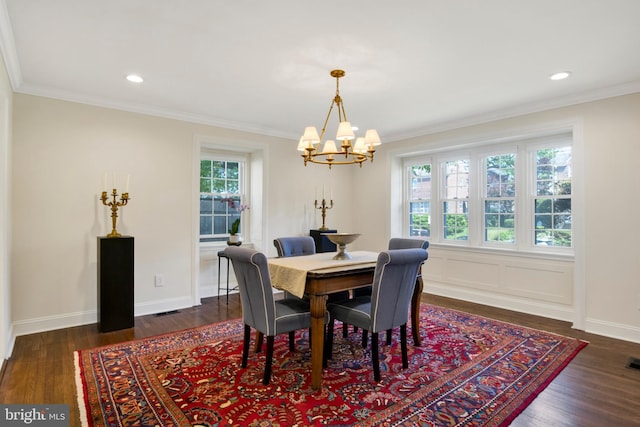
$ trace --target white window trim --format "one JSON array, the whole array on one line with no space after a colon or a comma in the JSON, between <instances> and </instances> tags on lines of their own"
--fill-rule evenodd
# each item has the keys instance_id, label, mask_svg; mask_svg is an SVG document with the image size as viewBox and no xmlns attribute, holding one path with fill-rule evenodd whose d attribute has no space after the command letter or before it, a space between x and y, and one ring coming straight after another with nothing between
<instances>
[{"instance_id":1,"label":"white window trim","mask_svg":"<svg viewBox=\"0 0 640 427\"><path fill-rule=\"evenodd\" d=\"M247 191L249 179L249 172L248 163L251 157L247 154L239 154L231 153L209 149L202 149L201 160L235 162L239 162L239 176L241 176L239 189L241 197L241 204L249 204L250 196ZM249 218L250 210L246 213L245 211L242 225L243 235L250 236L250 224L251 222ZM214 246L221 245L221 242L217 241L213 241L211 242L201 242L201 246ZM219 238L224 235L214 235L204 238ZM198 235L202 238L200 234Z\"/></svg>"},{"instance_id":2,"label":"white window trim","mask_svg":"<svg viewBox=\"0 0 640 427\"><path fill-rule=\"evenodd\" d=\"M572 248L534 246L532 233L534 217L531 202L535 193L535 184L532 173L535 169L535 161L532 157L537 149L571 145L574 152L575 144L569 129L565 128L554 133L542 132L537 135L509 139L499 138L493 141L489 139L481 143L475 143L463 148L458 147L449 151L440 148L402 159L403 177L403 235L409 235L410 185L409 167L427 163L431 164L432 196L430 200L431 235L429 239L432 244L467 248L471 250L487 250L514 253L519 252L535 254L546 254L572 257L575 253L575 238L576 231L572 223ZM516 244L485 242L483 236L483 186L486 178L479 173L484 170L483 160L486 156L513 151L516 155ZM443 222L443 195L442 169L447 160L469 159L469 176L481 179L470 179L469 198L469 240L448 240L444 238ZM575 180L575 172L571 179Z\"/></svg>"}]
</instances>

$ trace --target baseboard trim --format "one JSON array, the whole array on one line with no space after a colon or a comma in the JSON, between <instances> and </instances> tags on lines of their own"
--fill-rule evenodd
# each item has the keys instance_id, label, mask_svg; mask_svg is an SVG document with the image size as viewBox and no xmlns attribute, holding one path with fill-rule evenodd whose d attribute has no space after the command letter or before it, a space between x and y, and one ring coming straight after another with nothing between
<instances>
[{"instance_id":1,"label":"baseboard trim","mask_svg":"<svg viewBox=\"0 0 640 427\"><path fill-rule=\"evenodd\" d=\"M640 328L627 325L604 321L591 318L586 319L586 332L587 332L612 338L636 343L640 343Z\"/></svg>"},{"instance_id":2,"label":"baseboard trim","mask_svg":"<svg viewBox=\"0 0 640 427\"><path fill-rule=\"evenodd\" d=\"M13 322L12 327L12 331L9 343L8 355L11 356L16 337L36 333L97 323L97 310L88 310L88 311L49 316ZM187 308L193 306L193 301L191 296L185 296L183 297L139 303L134 306L134 316L137 317L145 315Z\"/></svg>"},{"instance_id":3,"label":"baseboard trim","mask_svg":"<svg viewBox=\"0 0 640 427\"><path fill-rule=\"evenodd\" d=\"M462 288L457 288L432 282L430 283L425 283L424 292L431 293L440 296L457 299L484 305L555 319L569 322L573 322L573 307L556 305L533 300L528 300L507 295L483 292L477 292L473 290Z\"/></svg>"},{"instance_id":4,"label":"baseboard trim","mask_svg":"<svg viewBox=\"0 0 640 427\"><path fill-rule=\"evenodd\" d=\"M152 314L160 313L192 307L194 304L191 296L185 296L183 297L152 301L145 303L136 304L134 309L136 317Z\"/></svg>"}]
</instances>

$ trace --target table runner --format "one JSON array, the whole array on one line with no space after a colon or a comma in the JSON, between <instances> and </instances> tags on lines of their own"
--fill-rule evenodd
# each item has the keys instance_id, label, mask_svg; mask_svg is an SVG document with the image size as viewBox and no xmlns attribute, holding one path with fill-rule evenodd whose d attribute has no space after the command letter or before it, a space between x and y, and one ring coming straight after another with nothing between
<instances>
[{"instance_id":1,"label":"table runner","mask_svg":"<svg viewBox=\"0 0 640 427\"><path fill-rule=\"evenodd\" d=\"M288 257L272 258L268 260L272 286L278 289L284 290L300 298L304 296L307 272L311 271L326 270L351 266L377 263L378 252L362 251L348 252L352 258L348 260L332 260L336 253L334 252L292 257Z\"/></svg>"}]
</instances>

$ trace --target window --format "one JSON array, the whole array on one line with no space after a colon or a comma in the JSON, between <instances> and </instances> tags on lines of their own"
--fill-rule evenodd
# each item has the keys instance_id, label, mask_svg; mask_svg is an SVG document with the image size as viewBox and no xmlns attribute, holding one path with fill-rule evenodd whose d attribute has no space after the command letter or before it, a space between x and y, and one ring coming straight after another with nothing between
<instances>
[{"instance_id":1,"label":"window","mask_svg":"<svg viewBox=\"0 0 640 427\"><path fill-rule=\"evenodd\" d=\"M516 155L512 153L487 156L484 160L484 177L485 181L483 202L484 210L484 242L515 243L516 192L515 173L515 163Z\"/></svg>"},{"instance_id":2,"label":"window","mask_svg":"<svg viewBox=\"0 0 640 427\"><path fill-rule=\"evenodd\" d=\"M570 133L556 135L475 145L469 148L449 152L440 151L424 157L405 159L405 235L430 237L432 243L440 242L473 247L489 247L514 250L548 250L569 252L573 248L572 235L572 143Z\"/></svg>"},{"instance_id":3,"label":"window","mask_svg":"<svg viewBox=\"0 0 640 427\"><path fill-rule=\"evenodd\" d=\"M533 202L535 207L535 228L534 233L536 245L551 246L572 246L571 217L571 162L572 156L571 147L563 147L548 149L540 149L535 151L536 184L535 197Z\"/></svg>"},{"instance_id":4,"label":"window","mask_svg":"<svg viewBox=\"0 0 640 427\"><path fill-rule=\"evenodd\" d=\"M243 176L244 162L213 159L202 159L200 163L200 235L201 241L220 241L228 239L230 226L236 219L240 218L239 207L245 202L242 198L244 182Z\"/></svg>"},{"instance_id":5,"label":"window","mask_svg":"<svg viewBox=\"0 0 640 427\"><path fill-rule=\"evenodd\" d=\"M430 229L431 225L430 216L431 192L431 164L425 163L426 164L415 165L408 168L411 183L409 204L410 217L409 222L410 226L409 235L414 236L430 236Z\"/></svg>"},{"instance_id":6,"label":"window","mask_svg":"<svg viewBox=\"0 0 640 427\"><path fill-rule=\"evenodd\" d=\"M469 236L468 219L469 191L469 160L454 160L444 162L443 197L443 235L446 240L467 240Z\"/></svg>"}]
</instances>

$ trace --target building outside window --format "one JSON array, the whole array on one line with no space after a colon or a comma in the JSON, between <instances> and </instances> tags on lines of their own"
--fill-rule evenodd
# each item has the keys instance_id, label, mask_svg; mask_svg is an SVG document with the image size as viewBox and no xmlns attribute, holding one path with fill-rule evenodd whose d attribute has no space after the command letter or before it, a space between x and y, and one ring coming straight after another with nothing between
<instances>
[{"instance_id":1,"label":"building outside window","mask_svg":"<svg viewBox=\"0 0 640 427\"><path fill-rule=\"evenodd\" d=\"M430 231L431 227L430 215L431 195L431 164L426 163L408 167L410 184L409 213L410 211L409 226L409 236L420 236L427 237L431 235Z\"/></svg>"},{"instance_id":2,"label":"building outside window","mask_svg":"<svg viewBox=\"0 0 640 427\"><path fill-rule=\"evenodd\" d=\"M469 162L466 158L444 162L443 176L443 188L441 196L443 211L443 235L445 240L468 240L469 234L468 215L469 193Z\"/></svg>"},{"instance_id":3,"label":"building outside window","mask_svg":"<svg viewBox=\"0 0 640 427\"><path fill-rule=\"evenodd\" d=\"M483 229L485 242L506 243L515 243L516 197L516 172L515 167L516 153L511 153L486 156L484 160L484 176L485 181L483 199L484 213L484 222Z\"/></svg>"},{"instance_id":4,"label":"building outside window","mask_svg":"<svg viewBox=\"0 0 640 427\"><path fill-rule=\"evenodd\" d=\"M424 156L405 159L405 233L411 236L427 236L434 243L442 242L473 247L491 247L509 250L548 250L572 253L572 143L570 133L516 141L480 144L465 150L443 151Z\"/></svg>"},{"instance_id":5,"label":"building outside window","mask_svg":"<svg viewBox=\"0 0 640 427\"><path fill-rule=\"evenodd\" d=\"M572 246L571 207L572 200L571 163L572 156L571 147L560 147L556 148L539 149L535 151L535 164L536 174L535 197L533 203L535 207L535 226L534 233L536 245L553 246L563 246L568 247Z\"/></svg>"}]
</instances>

